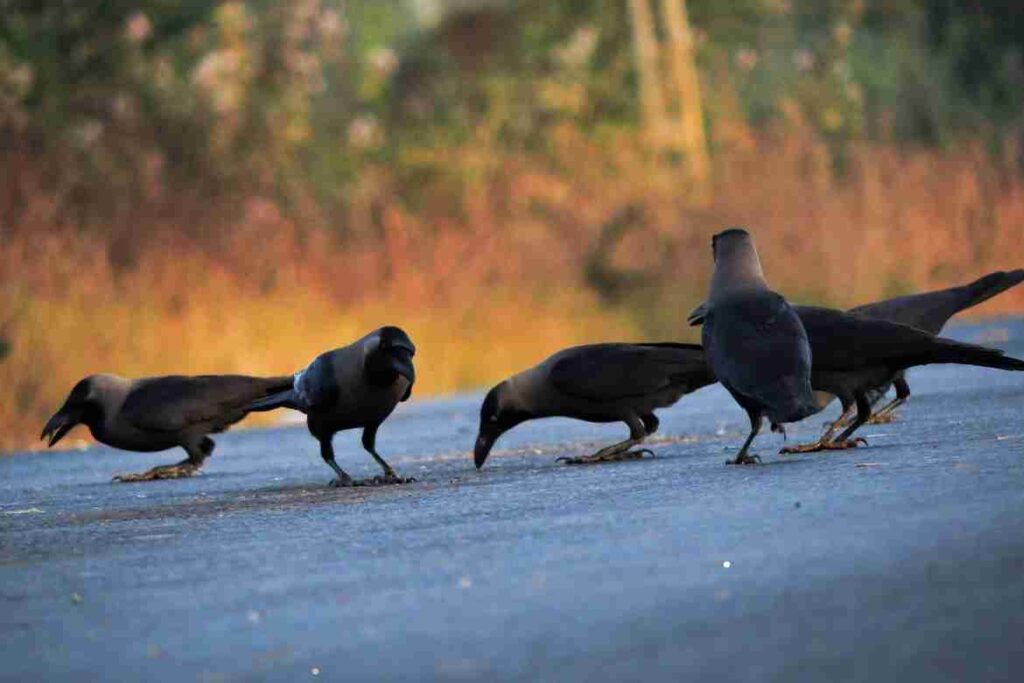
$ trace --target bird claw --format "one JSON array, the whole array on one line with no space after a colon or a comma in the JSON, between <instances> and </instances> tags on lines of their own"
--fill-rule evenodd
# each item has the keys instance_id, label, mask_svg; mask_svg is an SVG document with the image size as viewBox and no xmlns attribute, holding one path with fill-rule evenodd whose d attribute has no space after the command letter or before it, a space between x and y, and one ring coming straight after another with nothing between
<instances>
[{"instance_id":1,"label":"bird claw","mask_svg":"<svg viewBox=\"0 0 1024 683\"><path fill-rule=\"evenodd\" d=\"M798 444L791 446L786 446L780 449L779 453L784 455L791 454L795 454L812 452L816 452L825 449L823 442L819 441L811 444Z\"/></svg>"},{"instance_id":2,"label":"bird claw","mask_svg":"<svg viewBox=\"0 0 1024 683\"><path fill-rule=\"evenodd\" d=\"M740 454L735 459L726 461L726 465L750 465L762 463L760 456L753 454Z\"/></svg>"},{"instance_id":3,"label":"bird claw","mask_svg":"<svg viewBox=\"0 0 1024 683\"><path fill-rule=\"evenodd\" d=\"M158 466L141 473L131 473L117 474L112 478L112 482L127 483L183 478L191 477L197 475L201 469L200 467L189 463L178 463L180 464Z\"/></svg>"},{"instance_id":4,"label":"bird claw","mask_svg":"<svg viewBox=\"0 0 1024 683\"><path fill-rule=\"evenodd\" d=\"M868 441L863 437L856 437L854 438L841 441L835 440L823 442L821 441L809 444L802 444L786 447L780 450L780 454L789 454L817 452L827 450L844 450L857 447L860 445L868 446Z\"/></svg>"},{"instance_id":5,"label":"bird claw","mask_svg":"<svg viewBox=\"0 0 1024 683\"><path fill-rule=\"evenodd\" d=\"M556 458L556 462L560 462L570 465L580 465L643 459L645 454L654 457L654 452L646 448L632 450L626 450L614 453L603 454L599 452L595 454L586 456L563 456Z\"/></svg>"}]
</instances>

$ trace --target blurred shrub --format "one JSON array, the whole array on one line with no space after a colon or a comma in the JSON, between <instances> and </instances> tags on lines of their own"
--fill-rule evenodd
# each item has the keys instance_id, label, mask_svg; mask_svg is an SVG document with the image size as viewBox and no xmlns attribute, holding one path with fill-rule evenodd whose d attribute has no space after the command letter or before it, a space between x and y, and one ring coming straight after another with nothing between
<instances>
[{"instance_id":1,"label":"blurred shrub","mask_svg":"<svg viewBox=\"0 0 1024 683\"><path fill-rule=\"evenodd\" d=\"M0 132L6 150L48 155L47 181L66 209L99 224L127 203L144 201L168 186L194 185L203 194L230 194L240 188L272 193L291 207L315 204L326 210L335 229L346 230L345 212L367 192L362 176L381 163L396 171L397 189L414 202L426 178L441 177L462 192L481 169L454 169L429 162L436 150L471 141L487 153L544 149L566 124L591 135L636 124L636 89L628 15L621 0L482 0L445 3L421 0L169 1L95 2L2 0L0 24ZM715 148L746 143L754 129L780 126L815 132L839 155L849 141L864 137L948 144L960 136L1019 137L1024 90L1024 23L1018 3L904 0L688 0L704 80L707 117Z\"/></svg>"}]
</instances>

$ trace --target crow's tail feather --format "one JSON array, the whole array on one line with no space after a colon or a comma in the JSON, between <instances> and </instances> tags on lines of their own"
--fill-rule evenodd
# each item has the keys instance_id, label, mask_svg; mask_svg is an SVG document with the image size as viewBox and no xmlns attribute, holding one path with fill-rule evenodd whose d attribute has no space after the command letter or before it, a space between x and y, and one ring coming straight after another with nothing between
<instances>
[{"instance_id":1,"label":"crow's tail feather","mask_svg":"<svg viewBox=\"0 0 1024 683\"><path fill-rule=\"evenodd\" d=\"M927 359L923 363L949 363L970 365L1014 371L1024 371L1024 361L1004 354L1001 350L970 344L966 344L943 338L936 338L927 354Z\"/></svg>"},{"instance_id":2,"label":"crow's tail feather","mask_svg":"<svg viewBox=\"0 0 1024 683\"><path fill-rule=\"evenodd\" d=\"M294 390L290 388L289 389L275 393L251 403L246 408L247 412L263 412L273 410L279 408L288 408L297 409L295 398Z\"/></svg>"},{"instance_id":3,"label":"crow's tail feather","mask_svg":"<svg viewBox=\"0 0 1024 683\"><path fill-rule=\"evenodd\" d=\"M960 301L959 311L979 304L1019 284L1024 281L1024 268L1011 271L1002 271L991 273L973 282L963 286L961 290L963 295Z\"/></svg>"}]
</instances>

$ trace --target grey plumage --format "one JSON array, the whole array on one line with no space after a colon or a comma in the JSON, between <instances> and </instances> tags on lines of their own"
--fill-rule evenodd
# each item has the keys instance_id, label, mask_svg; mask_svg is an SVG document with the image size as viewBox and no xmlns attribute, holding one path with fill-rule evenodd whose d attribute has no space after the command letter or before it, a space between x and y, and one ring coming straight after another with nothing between
<instances>
[{"instance_id":1,"label":"grey plumage","mask_svg":"<svg viewBox=\"0 0 1024 683\"><path fill-rule=\"evenodd\" d=\"M129 379L106 373L83 378L72 390L62 406L47 422L40 436L53 446L78 424L85 424L97 441L120 449L144 452L158 451L180 446L187 452L188 458L180 463L155 467L145 473L120 475L115 480L132 481L184 477L197 473L216 445L207 435L223 431L247 415L249 403L290 386L292 377L261 378L235 375L174 376Z\"/></svg>"},{"instance_id":2,"label":"grey plumage","mask_svg":"<svg viewBox=\"0 0 1024 683\"><path fill-rule=\"evenodd\" d=\"M715 235L713 241L715 267L704 312L702 339L711 371L747 413L752 429L733 462L739 464L753 462L756 458L746 453L759 430L764 415L780 430L783 423L797 421L816 411L810 381L812 352L800 319L785 299L768 288L752 238L744 229L730 229Z\"/></svg>"},{"instance_id":3,"label":"grey plumage","mask_svg":"<svg viewBox=\"0 0 1024 683\"><path fill-rule=\"evenodd\" d=\"M811 380L814 389L837 396L843 404L844 412L857 405L857 417L838 438L832 438L832 433L840 426L837 420L816 444L786 448L783 452L803 452L825 448L844 448L857 445L848 439L870 416L869 392L899 372L920 365L943 363L963 364L1017 371L1024 370L1024 361L1004 355L1002 351L942 338L912 327L825 308L800 306L796 308L810 341L814 361Z\"/></svg>"},{"instance_id":4,"label":"grey plumage","mask_svg":"<svg viewBox=\"0 0 1024 683\"><path fill-rule=\"evenodd\" d=\"M714 382L700 346L691 344L658 343L646 344L606 343L571 347L558 352L538 364L503 381L490 390L481 405L480 426L474 450L474 462L478 468L482 467L498 437L506 431L527 420L549 417L567 417L592 422L625 422L630 430L630 439L605 449L588 458L568 459L577 463L616 458L657 430L658 421L653 411L673 404L685 394Z\"/></svg>"},{"instance_id":5,"label":"grey plumage","mask_svg":"<svg viewBox=\"0 0 1024 683\"><path fill-rule=\"evenodd\" d=\"M287 389L251 404L249 410L264 411L283 407L299 410L307 415L307 428L320 444L322 458L338 475L333 485L344 486L359 484L336 464L332 443L333 435L340 431L356 428L363 428L362 444L384 471L386 482L403 482L376 451L375 439L378 428L400 402L410 397L415 378L413 362L415 347L406 333L398 327L388 326L374 331L349 345L319 355L303 370L297 373Z\"/></svg>"}]
</instances>

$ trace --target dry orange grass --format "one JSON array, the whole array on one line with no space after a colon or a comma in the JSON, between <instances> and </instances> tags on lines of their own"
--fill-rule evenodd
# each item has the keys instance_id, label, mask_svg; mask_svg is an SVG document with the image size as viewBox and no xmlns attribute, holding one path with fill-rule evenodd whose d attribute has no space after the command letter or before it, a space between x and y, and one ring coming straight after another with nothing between
<instances>
[{"instance_id":1,"label":"dry orange grass","mask_svg":"<svg viewBox=\"0 0 1024 683\"><path fill-rule=\"evenodd\" d=\"M546 158L450 150L428 160L469 176L457 191L443 179L422 188L427 200L415 213L396 198L384 169L367 174L344 221L350 232L343 242L321 227L300 226L265 199L249 198L223 210L202 212L204 226L168 213L169 198L147 223L134 210L118 235L138 236L132 266L115 268L108 260L108 243L66 224L48 196L37 194L24 201L16 224L0 224L0 335L10 348L0 363L0 382L10 398L0 403L0 448L27 447L77 378L108 370L129 376L213 372L276 374L294 371L315 355L386 323L404 326L418 344L418 397L485 386L563 346L597 340L695 336L677 321L702 297L710 265L709 235L727 225L746 225L756 234L770 281L794 300L848 306L878 298L967 281L990 270L1024 266L1024 182L978 151L899 151L865 144L853 149L845 178L834 178L823 146L808 138L767 139L717 155L714 184L704 201L694 199L679 169L651 158L630 134L614 134L596 143L568 128L555 134ZM614 248L614 266L648 276L653 285L610 306L585 286L584 265L608 218L629 204L642 207L643 221ZM1024 311L1024 287L975 310L980 315Z\"/></svg>"},{"instance_id":2,"label":"dry orange grass","mask_svg":"<svg viewBox=\"0 0 1024 683\"><path fill-rule=\"evenodd\" d=\"M852 150L847 178L837 179L824 171L824 151L807 142L757 150L733 159L718 177L715 212L731 221L757 227L759 245L773 284L792 296L850 306L881 298L963 283L992 270L1024 267L1024 182L1018 172L1000 172L992 158L975 148L945 154L933 151L906 151L863 144ZM970 312L973 316L1024 311L1024 288L1019 288Z\"/></svg>"},{"instance_id":3,"label":"dry orange grass","mask_svg":"<svg viewBox=\"0 0 1024 683\"><path fill-rule=\"evenodd\" d=\"M139 376L173 373L238 373L264 375L289 373L301 367L321 351L342 345L385 323L403 325L417 344L417 396L454 392L494 381L565 345L597 338L636 336L625 317L600 313L594 299L583 292L540 295L500 283L491 291L476 289L455 300L442 296L429 301L412 281L416 273L396 278L375 294L341 302L332 291L301 283L285 282L263 293L254 292L243 273L227 273L201 253L184 250L147 252L134 271L116 275L105 262L105 251L78 241L44 239L42 243L10 245L2 254L4 277L50 263L58 275L35 290L8 279L3 288L0 303L10 350L0 367L0 382L11 397L0 405L0 446L8 448L32 446L42 424L77 379L97 371ZM404 281L412 294L408 301L400 295Z\"/></svg>"}]
</instances>

